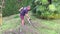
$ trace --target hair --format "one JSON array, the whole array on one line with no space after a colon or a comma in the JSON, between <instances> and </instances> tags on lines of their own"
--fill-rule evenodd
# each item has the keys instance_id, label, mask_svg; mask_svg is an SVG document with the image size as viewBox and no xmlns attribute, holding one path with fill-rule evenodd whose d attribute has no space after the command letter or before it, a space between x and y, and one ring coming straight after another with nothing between
<instances>
[{"instance_id":1,"label":"hair","mask_svg":"<svg viewBox=\"0 0 60 34\"><path fill-rule=\"evenodd\" d=\"M30 10L30 5L27 6L28 10Z\"/></svg>"},{"instance_id":2,"label":"hair","mask_svg":"<svg viewBox=\"0 0 60 34\"><path fill-rule=\"evenodd\" d=\"M30 5L26 6L29 7L30 7Z\"/></svg>"}]
</instances>

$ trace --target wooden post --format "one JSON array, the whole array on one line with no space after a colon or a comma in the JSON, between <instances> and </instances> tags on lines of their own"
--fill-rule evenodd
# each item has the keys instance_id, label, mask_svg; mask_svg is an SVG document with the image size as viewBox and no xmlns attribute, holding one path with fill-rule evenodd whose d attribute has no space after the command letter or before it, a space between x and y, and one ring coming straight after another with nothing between
<instances>
[{"instance_id":1,"label":"wooden post","mask_svg":"<svg viewBox=\"0 0 60 34\"><path fill-rule=\"evenodd\" d=\"M1 3L0 6L0 25L2 25L2 10L4 6L4 0L1 0L0 3Z\"/></svg>"}]
</instances>

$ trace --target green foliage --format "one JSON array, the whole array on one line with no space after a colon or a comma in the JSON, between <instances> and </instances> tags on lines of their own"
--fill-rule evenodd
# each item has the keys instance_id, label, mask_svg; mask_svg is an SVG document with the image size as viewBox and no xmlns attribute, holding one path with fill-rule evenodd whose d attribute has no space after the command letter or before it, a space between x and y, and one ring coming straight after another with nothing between
<instances>
[{"instance_id":1,"label":"green foliage","mask_svg":"<svg viewBox=\"0 0 60 34\"><path fill-rule=\"evenodd\" d=\"M58 13L60 13L60 5L56 7L58 8L57 9Z\"/></svg>"},{"instance_id":2,"label":"green foliage","mask_svg":"<svg viewBox=\"0 0 60 34\"><path fill-rule=\"evenodd\" d=\"M5 0L5 8L3 10L3 14L2 12L3 16L8 16L13 14L17 14L18 12L18 7L17 0L12 0L14 1L10 0Z\"/></svg>"},{"instance_id":3,"label":"green foliage","mask_svg":"<svg viewBox=\"0 0 60 34\"><path fill-rule=\"evenodd\" d=\"M41 5L37 7L36 11L42 11L42 12L46 10L46 7L42 5Z\"/></svg>"},{"instance_id":4,"label":"green foliage","mask_svg":"<svg viewBox=\"0 0 60 34\"><path fill-rule=\"evenodd\" d=\"M34 3L36 5L40 4L40 1L39 0L35 0Z\"/></svg>"},{"instance_id":5,"label":"green foliage","mask_svg":"<svg viewBox=\"0 0 60 34\"><path fill-rule=\"evenodd\" d=\"M41 17L42 16L46 18L51 15L50 14L47 10L46 12L42 13Z\"/></svg>"},{"instance_id":6,"label":"green foliage","mask_svg":"<svg viewBox=\"0 0 60 34\"><path fill-rule=\"evenodd\" d=\"M55 5L51 4L50 4L48 8L49 8L49 10L54 12L55 10L56 12L56 8Z\"/></svg>"},{"instance_id":7,"label":"green foliage","mask_svg":"<svg viewBox=\"0 0 60 34\"><path fill-rule=\"evenodd\" d=\"M5 8L4 8L2 13L4 17L5 16L8 16L19 13L18 9L19 11L19 7L20 9L22 6L26 6L29 5L30 2L31 4L31 0L30 1L28 0L20 0L22 1L14 0L5 0Z\"/></svg>"},{"instance_id":8,"label":"green foliage","mask_svg":"<svg viewBox=\"0 0 60 34\"><path fill-rule=\"evenodd\" d=\"M41 0L42 4L44 5L48 4L48 0Z\"/></svg>"},{"instance_id":9,"label":"green foliage","mask_svg":"<svg viewBox=\"0 0 60 34\"><path fill-rule=\"evenodd\" d=\"M53 2L57 2L59 0L52 0Z\"/></svg>"},{"instance_id":10,"label":"green foliage","mask_svg":"<svg viewBox=\"0 0 60 34\"><path fill-rule=\"evenodd\" d=\"M42 17L42 18L57 18L60 17L60 16L56 16L56 14L60 14L60 4L58 3L58 0L52 0L52 4L49 4L48 0L35 0L35 3L34 4L32 3L32 5L35 5L36 9L35 11L32 10L33 13L35 12L36 15L39 17ZM38 1L39 1L39 2ZM37 2L38 2L38 3ZM40 4L41 3L41 4ZM37 7L36 6L37 6Z\"/></svg>"}]
</instances>

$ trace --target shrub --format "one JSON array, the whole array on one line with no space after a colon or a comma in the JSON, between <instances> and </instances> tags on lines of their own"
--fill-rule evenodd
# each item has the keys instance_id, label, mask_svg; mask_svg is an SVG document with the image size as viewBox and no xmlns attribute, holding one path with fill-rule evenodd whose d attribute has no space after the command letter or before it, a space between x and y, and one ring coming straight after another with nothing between
<instances>
[{"instance_id":1,"label":"shrub","mask_svg":"<svg viewBox=\"0 0 60 34\"><path fill-rule=\"evenodd\" d=\"M41 0L42 4L44 5L48 4L48 0Z\"/></svg>"},{"instance_id":2,"label":"shrub","mask_svg":"<svg viewBox=\"0 0 60 34\"><path fill-rule=\"evenodd\" d=\"M49 10L53 12L57 10L56 9L55 5L51 4L50 4L48 8L49 8Z\"/></svg>"},{"instance_id":3,"label":"shrub","mask_svg":"<svg viewBox=\"0 0 60 34\"><path fill-rule=\"evenodd\" d=\"M32 13L35 13L36 16L38 17L42 17L42 18L48 18L49 20L50 18L59 18L60 17L59 15L60 15L60 5L58 5L58 3L56 3L57 2L57 0L52 0L52 4L49 4L48 0L35 0L35 3L36 3L35 7L36 7L36 10L34 11L32 10ZM39 3L37 4L37 2ZM40 4L41 2L42 4ZM34 4L32 4L33 6ZM57 4L57 6L56 5ZM38 1L39 1L39 2ZM56 1L56 2L55 2ZM56 4L55 3L56 3ZM36 6L37 6L37 7ZM34 9L34 8L33 9Z\"/></svg>"}]
</instances>

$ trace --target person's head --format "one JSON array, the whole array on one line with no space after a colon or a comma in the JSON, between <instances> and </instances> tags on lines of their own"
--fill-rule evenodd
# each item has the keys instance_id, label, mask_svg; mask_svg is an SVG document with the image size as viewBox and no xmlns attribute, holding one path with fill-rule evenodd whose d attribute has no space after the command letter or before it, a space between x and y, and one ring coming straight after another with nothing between
<instances>
[{"instance_id":1,"label":"person's head","mask_svg":"<svg viewBox=\"0 0 60 34\"><path fill-rule=\"evenodd\" d=\"M30 6L27 6L27 10L29 11L30 10Z\"/></svg>"}]
</instances>

